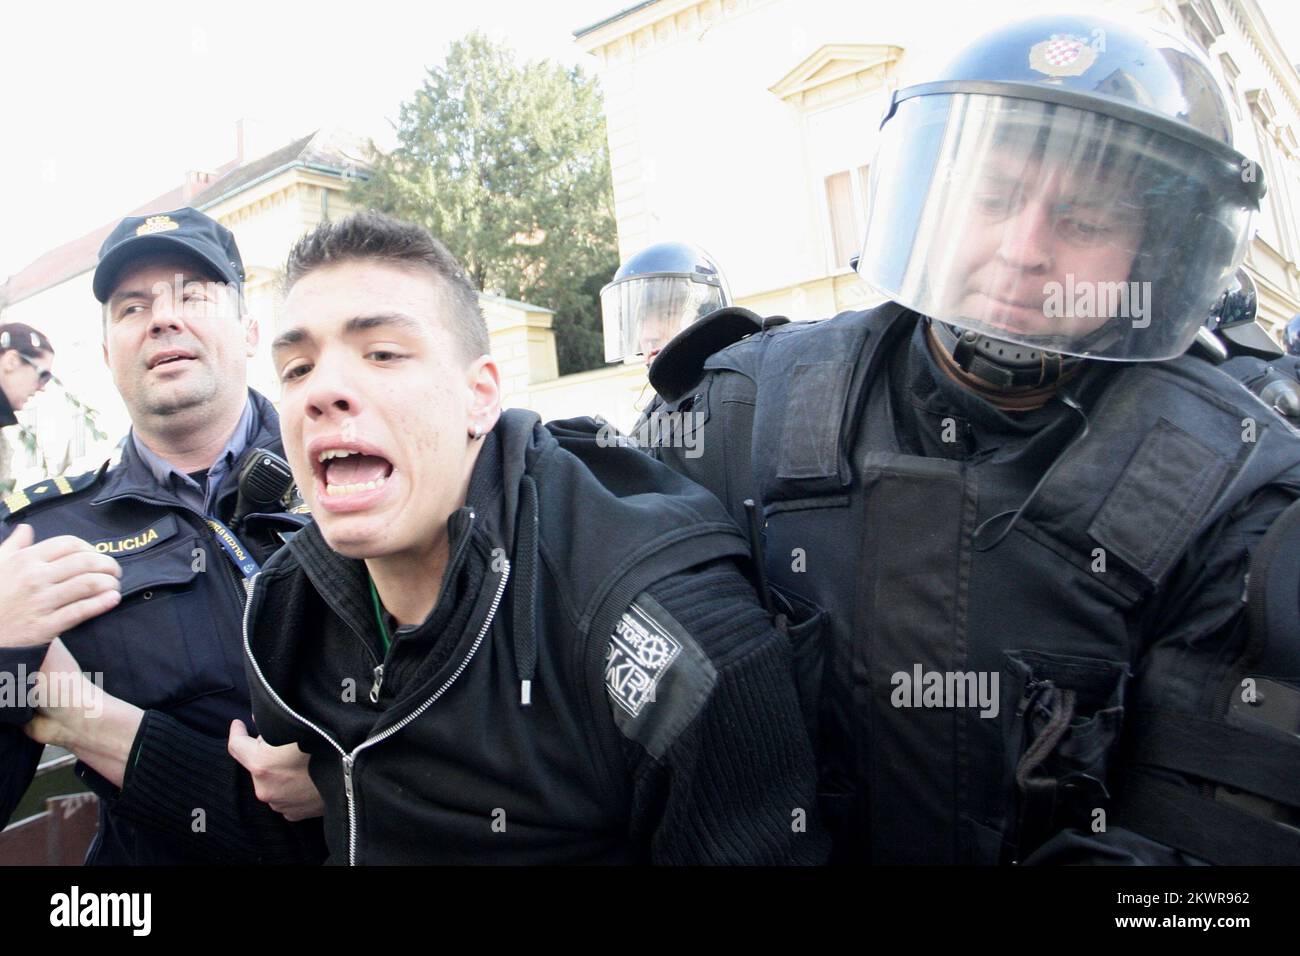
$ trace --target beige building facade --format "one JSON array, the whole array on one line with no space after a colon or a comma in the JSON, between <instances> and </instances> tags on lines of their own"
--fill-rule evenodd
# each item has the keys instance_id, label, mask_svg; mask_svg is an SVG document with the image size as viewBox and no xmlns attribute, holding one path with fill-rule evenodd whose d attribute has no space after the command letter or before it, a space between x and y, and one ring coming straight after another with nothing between
<instances>
[{"instance_id":1,"label":"beige building facade","mask_svg":"<svg viewBox=\"0 0 1300 956\"><path fill-rule=\"evenodd\" d=\"M249 366L250 385L277 402L280 390L268 353L281 321L280 271L294 241L325 219L342 217L352 210L346 195L353 178L365 172L361 142L343 132L321 131L294 140L264 155L238 158L217 170L187 174L184 185L163 194L128 214L145 215L190 205L205 212L233 231L245 264L247 308L260 324L260 344ZM35 430L40 443L36 455L28 454L11 435L1 436L13 449L17 488L59 472L76 473L98 467L128 430L130 422L102 358L101 311L90 289L98 248L117 220L44 254L0 286L0 322L24 322L48 334L56 349L55 373L78 399L96 410L105 439L96 441L54 384L20 412L20 420ZM612 420L633 415L634 392L644 386L644 373L622 367L559 379L550 311L530 305L487 295L480 297L493 349L502 369L505 404L538 408L547 419L603 412Z\"/></svg>"},{"instance_id":2,"label":"beige building facade","mask_svg":"<svg viewBox=\"0 0 1300 956\"><path fill-rule=\"evenodd\" d=\"M812 320L881 301L847 266L865 232L867 185L877 129L892 87L918 77L950 37L971 36L1037 5L1004 0L962 5L935 0L871 7L847 0L648 0L575 32L576 43L594 56L604 88L619 245L623 258L650 243L674 238L704 246L721 264L737 302L758 312ZM1275 332L1300 306L1300 75L1255 0L1121 0L1096 4L1097 11L1137 17L1181 33L1204 51L1230 100L1238 149L1260 162L1269 188L1246 263L1259 286L1261 319ZM232 229L245 259L249 307L262 324L262 344L251 366L251 383L275 401L280 393L268 357L279 319L278 272L293 241L322 220L349 212L346 189L364 169L362 144L344 133L316 132L263 155L247 155L241 130L237 159L216 170L188 174L183 184L130 214L195 205ZM93 442L52 387L20 415L41 437L39 455L16 454L15 470L21 483L52 472L97 466L130 424L100 356L99 310L89 288L97 250L110 224L45 254L0 287L0 321L23 321L48 333L59 351L55 372L99 415L107 441ZM536 410L543 420L594 414L628 430L651 397L643 365L616 365L559 378L549 311L523 303L482 296L492 346L502 370L504 404Z\"/></svg>"},{"instance_id":3,"label":"beige building facade","mask_svg":"<svg viewBox=\"0 0 1300 956\"><path fill-rule=\"evenodd\" d=\"M970 5L930 0L884 5L845 0L650 0L575 33L577 44L597 58L604 89L620 251L625 256L652 242L675 239L699 243L719 261L739 303L762 313L812 320L881 301L847 266L865 232L867 181L879 124L893 86L912 82L953 38L970 37L1043 4L992 0ZM1260 316L1273 331L1300 310L1300 151L1300 76L1269 25L1255 0L1135 0L1087 5L1101 13L1140 18L1184 35L1205 53L1231 102L1237 148L1261 163L1269 190L1247 262L1260 288Z\"/></svg>"},{"instance_id":4,"label":"beige building facade","mask_svg":"<svg viewBox=\"0 0 1300 956\"><path fill-rule=\"evenodd\" d=\"M274 398L279 392L269 358L269 346L279 319L278 272L293 241L324 218L344 214L349 207L344 196L352 178L363 168L361 142L338 131L322 131L298 138L266 154L245 155L245 129L237 128L237 158L215 170L188 173L182 184L125 215L145 215L186 206L198 208L233 230L247 270L245 290L250 314L258 319L262 335L256 356L250 362L250 385ZM55 373L73 395L97 412L98 425L107 437L96 442L53 384L19 418L36 431L40 445L35 456L20 450L14 465L19 487L50 473L91 469L108 458L131 424L102 357L102 312L90 288L99 246L118 220L43 254L0 286L0 322L21 321L47 333L56 350Z\"/></svg>"}]
</instances>

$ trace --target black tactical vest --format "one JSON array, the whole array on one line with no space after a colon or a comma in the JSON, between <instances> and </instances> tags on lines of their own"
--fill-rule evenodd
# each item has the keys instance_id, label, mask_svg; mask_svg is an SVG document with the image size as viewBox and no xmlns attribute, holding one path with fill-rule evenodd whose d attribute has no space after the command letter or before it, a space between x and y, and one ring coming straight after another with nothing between
<instances>
[{"instance_id":1,"label":"black tactical vest","mask_svg":"<svg viewBox=\"0 0 1300 956\"><path fill-rule=\"evenodd\" d=\"M1167 676L1140 682L1133 677L1151 636L1159 634L1169 585L1191 545L1266 486L1300 489L1300 438L1252 395L1204 362L1190 358L1118 367L1085 412L1088 428L1040 452L1041 468L1030 464L1034 435L1019 463L997 453L961 461L901 452L887 380L889 356L906 345L918 317L892 305L769 330L710 357L703 382L687 396L704 415L705 463L684 471L724 495L734 515L736 494L758 498L765 518L765 563L772 586L800 594L830 612L821 698L820 745L825 808L837 834L837 856L887 863L992 863L1024 859L1053 832L1107 820L1194 855L1227 863L1279 852L1300 860L1297 836L1218 798L1210 783L1198 792L1170 785L1167 771L1219 783L1218 792L1243 789L1289 807L1300 807L1300 747L1275 728L1261 728L1229 703L1243 679L1272 682L1275 700L1300 701L1300 655L1295 647L1238 648L1210 665L1168 653L1158 659ZM999 499L1024 506L1000 544L975 533ZM1194 826L1169 826L1169 819L1199 819L1203 813L1230 815L1231 838L1205 841ZM738 476L733 446L749 415L753 420L749 472ZM1227 625L1240 608L1222 608Z\"/></svg>"}]
</instances>

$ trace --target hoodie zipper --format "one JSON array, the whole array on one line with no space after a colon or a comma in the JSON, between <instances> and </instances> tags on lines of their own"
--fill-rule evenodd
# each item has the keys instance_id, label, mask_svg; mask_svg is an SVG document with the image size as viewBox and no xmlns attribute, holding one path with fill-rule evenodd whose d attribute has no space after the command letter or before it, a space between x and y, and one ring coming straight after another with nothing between
<instances>
[{"instance_id":1,"label":"hoodie zipper","mask_svg":"<svg viewBox=\"0 0 1300 956\"><path fill-rule=\"evenodd\" d=\"M430 697L400 721L361 743L349 753L321 727L290 708L269 684L252 652L249 637L249 621L257 575L250 579L248 589L249 599L245 607L243 633L245 654L259 682L271 698L283 711L303 725L314 731L335 749L341 756L348 816L349 839L348 843L349 865L356 866L357 848L356 798L353 774L356 759L360 752L386 739L405 727L421 715L448 690L466 668L475 655L492 624L500 604L511 570L509 560L503 560L503 570L490 606L474 642L456 669Z\"/></svg>"}]
</instances>

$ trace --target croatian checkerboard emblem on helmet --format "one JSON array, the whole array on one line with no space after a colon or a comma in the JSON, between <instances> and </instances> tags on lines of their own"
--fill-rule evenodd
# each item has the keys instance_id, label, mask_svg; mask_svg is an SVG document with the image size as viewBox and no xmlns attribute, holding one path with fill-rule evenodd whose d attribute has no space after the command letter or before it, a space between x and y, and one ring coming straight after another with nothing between
<instances>
[{"instance_id":1,"label":"croatian checkerboard emblem on helmet","mask_svg":"<svg viewBox=\"0 0 1300 956\"><path fill-rule=\"evenodd\" d=\"M1034 70L1049 76L1077 76L1083 74L1096 61L1096 51L1087 39L1068 34L1054 34L1048 39L1040 42L1031 47L1029 53L1029 66Z\"/></svg>"}]
</instances>

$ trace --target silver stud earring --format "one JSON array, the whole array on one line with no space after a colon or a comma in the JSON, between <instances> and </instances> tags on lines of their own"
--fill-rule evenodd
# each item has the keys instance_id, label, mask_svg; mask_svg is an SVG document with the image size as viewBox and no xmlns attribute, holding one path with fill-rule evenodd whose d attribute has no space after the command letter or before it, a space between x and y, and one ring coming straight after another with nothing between
<instances>
[{"instance_id":1,"label":"silver stud earring","mask_svg":"<svg viewBox=\"0 0 1300 956\"><path fill-rule=\"evenodd\" d=\"M482 436L482 428L481 424L476 424L474 428L473 438L476 440L480 439Z\"/></svg>"}]
</instances>

